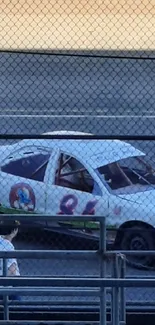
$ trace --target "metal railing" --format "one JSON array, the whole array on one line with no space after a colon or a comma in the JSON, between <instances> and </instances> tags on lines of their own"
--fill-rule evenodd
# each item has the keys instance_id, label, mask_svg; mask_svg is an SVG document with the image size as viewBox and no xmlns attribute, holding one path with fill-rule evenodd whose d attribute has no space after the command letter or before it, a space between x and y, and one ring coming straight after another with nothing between
<instances>
[{"instance_id":1,"label":"metal railing","mask_svg":"<svg viewBox=\"0 0 155 325\"><path fill-rule=\"evenodd\" d=\"M15 215L1 214L0 219L10 222L10 220L19 220L21 223L25 221L30 222L44 221L48 219L48 221L71 221L97 221L100 225L99 229L100 233L99 249L97 250L54 250L29 250L1 251L0 256L3 260L3 276L0 277L0 294L4 297L0 302L0 312L3 313L3 320L0 320L0 324L40 324L39 321L20 321L10 319L10 311L16 310L16 307L21 308L26 305L33 306L38 306L38 308L49 307L52 314L52 308L55 304L49 301L9 301L8 296L18 294L22 296L36 297L40 296L53 297L58 296L62 298L61 305L64 297L69 297L69 301L63 307L67 309L70 305L74 305L71 297L83 297L87 296L92 297L98 297L100 301L99 305L100 325L108 325L106 324L119 325L126 324L126 305L125 288L130 288L155 287L155 277L139 277L134 276L126 277L126 255L142 255L146 254L151 256L155 256L155 251L110 251L106 249L106 218L94 216L72 216L58 215L56 216L29 214L30 215L20 214ZM84 276L80 277L67 275L63 277L49 276L33 276L7 277L7 258L31 259L54 259L55 257L75 260L80 259L98 259L100 267L100 273L98 277ZM112 272L109 277L106 271L106 267L108 259L112 260ZM50 320L43 324L53 324L58 322ZM107 318L107 314L110 308L110 322ZM111 297L109 302L107 298L108 294ZM143 303L141 307L143 308L146 305ZM56 303L58 307L59 302ZM66 323L62 321L60 323ZM80 324L80 322L74 322Z\"/></svg>"},{"instance_id":2,"label":"metal railing","mask_svg":"<svg viewBox=\"0 0 155 325\"><path fill-rule=\"evenodd\" d=\"M63 297L68 296L72 298L75 295L79 297L90 296L99 297L100 301L100 325L107 325L107 304L107 294L109 294L111 298L110 311L111 309L111 319L110 323L113 325L125 324L125 301L124 288L121 284L120 289L116 282L121 276L122 280L125 276L125 261L120 254L114 253L110 256L114 259L112 273L113 280L108 278L106 272L107 255L106 246L106 223L104 217L88 216L50 216L20 215L1 215L1 220L9 221L11 219L23 221L26 219L28 221L39 221L48 219L60 221L77 220L82 221L86 220L93 221L98 221L100 224L100 237L99 250L95 251L83 251L49 250L40 251L38 250L29 251L25 250L7 251L1 251L0 256L3 260L3 275L0 279L1 293L3 296L3 301L1 301L1 308L3 308L3 321L0 320L0 324L20 324L21 322L9 320L9 307L15 305L23 305L23 301L15 302L9 302L8 296L18 294L22 296L59 296ZM7 258L34 259L51 259L55 257L63 258L71 258L74 260L80 257L90 259L98 258L100 265L100 273L99 277L50 277L45 277L41 276L37 277L7 277ZM41 324L38 322L32 322L32 324ZM27 324L27 322L22 322L22 324ZM45 301L43 305L47 305ZM48 306L50 305L48 300Z\"/></svg>"},{"instance_id":3,"label":"metal railing","mask_svg":"<svg viewBox=\"0 0 155 325\"><path fill-rule=\"evenodd\" d=\"M32 250L1 251L0 256L3 260L3 274L0 278L0 293L3 298L0 302L0 313L3 313L3 320L0 320L0 324L38 324L42 322L35 320L36 321L26 320L10 319L10 311L15 310L18 305L18 308L28 305L31 306L38 306L38 308L48 307L52 315L52 307L55 307L56 302L51 301L9 301L8 296L18 294L22 296L36 297L40 296L53 297L58 296L62 298L62 301L57 302L57 307L62 305L63 297L70 297L69 301L63 305L64 310L73 305L72 297L83 297L87 296L92 297L98 297L100 301L99 308L100 321L93 321L93 324L98 323L101 325L121 325L126 324L126 307L125 288L140 288L144 287L155 288L155 277L126 277L126 259L125 255L142 255L146 254L151 256L155 256L155 251L107 251L106 246L106 220L104 217L88 216L67 216L61 215L55 216L43 215L12 215L0 215L1 220L9 221L13 219L21 222L25 220L30 221L50 220L65 221L74 220L85 221L83 220L96 221L100 222L100 236L99 249L91 251L89 250L79 250L75 251L71 250ZM85 259L98 259L100 267L100 272L99 276L67 276L63 277L49 276L33 276L7 277L7 258L32 259L53 259L56 257L69 259L70 257L73 261L80 258ZM112 274L107 275L106 265L109 258L112 260ZM43 321L43 324L57 324L58 321L53 320ZM70 322L61 320L61 324L70 324ZM107 320L107 314L110 309L110 319ZM75 324L81 324L83 323L75 320ZM108 294L111 297L109 302L107 298ZM142 308L145 306L142 304ZM72 324L74 323L73 319Z\"/></svg>"}]
</instances>

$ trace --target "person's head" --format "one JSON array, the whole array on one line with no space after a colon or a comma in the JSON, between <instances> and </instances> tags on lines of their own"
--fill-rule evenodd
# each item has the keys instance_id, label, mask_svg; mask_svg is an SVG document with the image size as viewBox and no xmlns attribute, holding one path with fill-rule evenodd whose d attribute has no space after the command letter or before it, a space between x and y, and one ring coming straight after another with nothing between
<instances>
[{"instance_id":1,"label":"person's head","mask_svg":"<svg viewBox=\"0 0 155 325\"><path fill-rule=\"evenodd\" d=\"M18 228L20 224L18 221L13 221L9 222L1 221L0 224L0 235L5 238L9 240L9 241L13 241L11 240L16 236L18 232Z\"/></svg>"}]
</instances>

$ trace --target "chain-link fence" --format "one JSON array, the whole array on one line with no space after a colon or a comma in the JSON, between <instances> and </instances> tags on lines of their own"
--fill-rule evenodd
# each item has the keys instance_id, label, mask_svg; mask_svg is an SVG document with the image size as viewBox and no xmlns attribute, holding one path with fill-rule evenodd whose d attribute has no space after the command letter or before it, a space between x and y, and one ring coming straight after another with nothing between
<instances>
[{"instance_id":1,"label":"chain-link fence","mask_svg":"<svg viewBox=\"0 0 155 325\"><path fill-rule=\"evenodd\" d=\"M32 2L19 0L15 2L3 0L0 9L0 94L1 98L0 109L0 127L1 133L39 133L61 129L90 132L97 134L143 134L154 133L154 105L155 101L154 88L154 32L155 20L154 15L155 7L153 2L144 0L137 3L130 0L126 1L118 0L110 2L94 1L47 1L43 2L36 0Z\"/></svg>"},{"instance_id":2,"label":"chain-link fence","mask_svg":"<svg viewBox=\"0 0 155 325\"><path fill-rule=\"evenodd\" d=\"M136 134L143 135L154 134L154 105L155 101L154 86L155 61L152 59L145 60L116 58L91 57L83 56L44 55L5 53L0 53L0 59L1 63L0 68L0 89L1 95L0 114L0 118L1 133L17 133L22 134L26 133L37 134L61 129L111 135L116 134Z\"/></svg>"},{"instance_id":3,"label":"chain-link fence","mask_svg":"<svg viewBox=\"0 0 155 325\"><path fill-rule=\"evenodd\" d=\"M122 250L154 249L154 186L155 182L154 175L154 147L151 141L151 147L143 140L143 146L137 141L129 141L96 139L88 135L76 135L74 140L71 135L60 135L58 140L58 135L43 135L38 139L29 139L15 140L11 143L7 139L0 148L0 173L1 201L0 213L14 213L18 212L51 214L56 215L101 215L106 217L108 230L107 245ZM48 222L34 225L39 233L39 240L38 245L52 245L61 248L80 247L84 249L98 247L99 237L99 228L96 222L66 222ZM142 261L136 257L136 262L145 267L151 267L152 260L148 257ZM29 227L25 224L25 229L29 234L29 242L36 240L37 232L34 239L34 228L31 236ZM44 229L48 233L48 237L44 236ZM47 243L43 243L46 238Z\"/></svg>"},{"instance_id":4,"label":"chain-link fence","mask_svg":"<svg viewBox=\"0 0 155 325\"><path fill-rule=\"evenodd\" d=\"M37 215L33 214L29 215L24 214L20 215L16 214L14 216L6 214L1 217L1 233L7 232L8 227L15 226L20 221L23 227L23 221L29 221L31 225L34 218L36 222L49 220L53 221L70 220L74 221L78 220L85 221L96 221L99 225L99 250L87 251L83 251L79 250L75 252L71 249L69 252L65 250L39 250L35 248L35 250L28 250L22 251L18 249L15 251L11 250L2 249L2 243L6 245L11 245L8 236L0 239L1 271L0 284L2 284L0 300L4 294L4 300L0 302L0 324L19 324L19 307L26 307L27 312L31 306L33 309L33 314L34 324L41 324L35 318L34 312L36 306L38 307L41 314L40 322L44 318L45 324L50 324L45 320L49 319L55 323L52 316L54 316L52 312L59 303L58 308L73 307L78 303L83 314L86 307L90 310L93 304L93 311L95 306L99 309L99 314L95 322L104 325L110 324L107 320L109 314L112 325L115 318L115 325L125 324L126 317L125 312L126 303L125 305L124 284L126 281L126 286L131 286L131 278L128 282L124 279L126 265L125 260L123 255L112 252L110 259L112 260L111 275L113 279L108 279L106 272L107 257L106 244L106 229L105 218L102 216L64 216ZM69 263L71 258L78 266L80 261L94 262L100 265L99 274L93 275L84 274L70 275L69 273L61 275L45 274L33 274L33 276L28 272L26 277L21 274L21 277L17 276L11 277L9 273L12 265L17 263L16 257L23 259L28 258L32 261L42 259L42 262L51 259L55 262L55 258L60 261L62 257L62 263L66 258ZM17 295L18 292L21 296L25 296L29 295L29 300L19 300L16 295L16 301L10 301L15 299L11 298L10 294ZM50 300L32 300L32 297L40 297L45 298L45 294ZM1 307L4 306L4 321L1 321ZM27 325L27 318L22 313L22 322ZM90 299L95 296L99 301L90 300L86 302L86 296ZM76 319L71 308L71 318L73 322ZM120 283L118 291L117 288L118 282L123 280L123 284ZM17 313L13 315L15 305L17 308ZM47 317L47 306L50 309ZM66 323L63 318L62 324ZM62 315L59 315L59 320L61 319ZM57 295L59 299L54 299ZM46 267L46 262L43 266ZM82 320L80 317L80 324ZM63 299L64 297L69 299Z\"/></svg>"},{"instance_id":5,"label":"chain-link fence","mask_svg":"<svg viewBox=\"0 0 155 325\"><path fill-rule=\"evenodd\" d=\"M155 134L155 91L155 66L154 45L155 7L153 2L144 0L139 2L118 0L110 2L94 1L38 1L28 2L19 0L15 2L2 0L0 9L0 134L38 134L62 130L92 133L96 135L136 135L145 136ZM154 250L154 152L154 141L147 141L132 139L127 143L100 139L86 140L78 140L54 139L29 139L18 143L17 139L6 138L1 139L0 154L0 213L15 213L19 212L30 213L69 214L101 214L107 216L107 246L122 249L133 250L137 249ZM46 224L25 225L14 240L15 248L32 250L36 249L98 249L98 226L97 222L60 222L54 223L46 222ZM84 260L75 261L55 258L51 260L19 260L19 267L22 275L41 276L79 276L98 276L100 264ZM135 277L146 276L149 268L149 277L154 275L154 260L149 256L141 258L129 256L130 264L127 269L127 275ZM154 302L154 290L150 288L127 288L126 293L127 301L141 303ZM87 303L93 305L99 302L92 297ZM110 260L107 267L107 274L111 274ZM141 270L130 267L136 264ZM47 302L48 298L41 297Z\"/></svg>"},{"instance_id":6,"label":"chain-link fence","mask_svg":"<svg viewBox=\"0 0 155 325\"><path fill-rule=\"evenodd\" d=\"M154 50L154 22L155 7L153 1L144 0L137 2L130 0L126 1L122 0L108 1L105 2L92 0L86 1L77 0L73 2L68 0L62 1L44 1L44 3L39 0L29 1L18 0L14 2L3 0L1 3L1 8L0 12L1 24L0 41L2 49L41 50L100 50L130 50L149 51Z\"/></svg>"},{"instance_id":7,"label":"chain-link fence","mask_svg":"<svg viewBox=\"0 0 155 325\"><path fill-rule=\"evenodd\" d=\"M19 228L19 232L12 242L17 250L28 250L55 251L55 255L50 259L36 258L35 253L33 258L18 258L18 263L21 276L34 278L41 277L66 277L99 277L101 270L99 260L93 260L86 256L73 259L73 255L66 258L67 253L58 256L57 251L65 250L84 251L99 250L100 236L99 225L96 220L72 221L72 216L106 216L107 233L106 242L108 250L131 251L142 250L153 251L155 246L154 239L154 192L155 188L154 167L154 137L150 149L148 145L148 137L135 137L133 141L131 137L120 137L121 140L111 139L99 136L62 134L56 135L50 135L32 136L1 136L0 157L0 204L1 222L4 218L3 214L24 214L28 216ZM127 264L126 277L131 279L153 277L155 266L153 254L145 256L126 254ZM138 288L130 287L125 290L125 296L128 307L148 305L153 307L154 295L154 288ZM20 305L43 306L59 304L68 305L71 297L64 297L54 294L35 296L23 296ZM80 304L98 307L99 303L99 297L87 295L79 296L75 292L72 296L72 305ZM112 269L115 265L110 256L106 261L106 277L112 277ZM35 222L35 215L47 215L45 220ZM0 235L7 235L7 230L3 234L3 221L0 226ZM62 219L47 220L50 214ZM111 297L108 291L107 298L107 306L109 306ZM69 221L63 220L66 214L70 216ZM2 246L0 237L0 251Z\"/></svg>"}]
</instances>

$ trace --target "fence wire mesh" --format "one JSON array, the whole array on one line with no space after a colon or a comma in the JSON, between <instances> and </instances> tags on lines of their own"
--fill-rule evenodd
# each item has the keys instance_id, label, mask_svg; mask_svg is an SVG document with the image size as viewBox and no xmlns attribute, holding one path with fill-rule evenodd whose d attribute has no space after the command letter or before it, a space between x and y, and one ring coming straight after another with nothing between
<instances>
[{"instance_id":1,"label":"fence wire mesh","mask_svg":"<svg viewBox=\"0 0 155 325\"><path fill-rule=\"evenodd\" d=\"M122 0L110 1L61 1L26 1L18 0L14 2L2 0L0 11L0 93L1 99L0 110L1 120L0 125L1 133L38 133L60 129L77 130L99 134L146 134L154 134L154 105L155 101L154 88L154 45L155 7L153 1L142 0L137 3L131 0L126 1Z\"/></svg>"},{"instance_id":2,"label":"fence wire mesh","mask_svg":"<svg viewBox=\"0 0 155 325\"><path fill-rule=\"evenodd\" d=\"M61 130L87 132L99 135L154 135L155 129L154 109L155 101L154 85L155 81L155 58L154 53L155 35L154 31L155 21L155 7L153 0L136 2L131 0L102 1L43 1L36 0L32 2L19 0L15 2L2 0L0 8L0 134L37 134ZM0 213L28 212L57 214L61 213L96 214L106 215L108 228L107 245L112 245L115 239L119 239L115 248L124 249L154 249L154 186L155 182L154 171L154 141L128 141L133 147L125 146L124 142L98 140L94 141L80 140L28 140L16 145L17 141L8 139L0 142ZM14 241L15 248L24 249L98 249L98 228L96 223L52 224L47 223L36 228L26 227L18 233ZM51 260L19 260L20 273L27 276L46 275L95 276L99 274L99 263L85 260L76 261L55 258ZM132 258L127 269L127 276L146 276L148 271L151 277L154 273L154 261L149 256ZM154 290L150 288L131 289L127 288L126 293L127 301L154 300ZM126 224L126 230L117 231L120 226ZM111 266L108 260L107 274L110 274ZM48 301L49 297L34 298ZM146 154L144 158L138 150L142 150ZM134 265L141 270L130 267ZM89 296L83 300L90 300ZM90 297L94 302L96 298ZM76 296L72 299L79 300Z\"/></svg>"},{"instance_id":3,"label":"fence wire mesh","mask_svg":"<svg viewBox=\"0 0 155 325\"><path fill-rule=\"evenodd\" d=\"M146 60L115 58L69 56L59 55L44 55L8 53L0 53L0 82L1 100L0 111L1 123L1 134L12 133L16 133L23 134L27 132L41 134L39 133L64 129L69 130L88 132L101 135L106 134L110 135L115 134L136 134L141 135L154 134L154 105L155 101L154 88L154 73L155 61L152 59Z\"/></svg>"},{"instance_id":4,"label":"fence wire mesh","mask_svg":"<svg viewBox=\"0 0 155 325\"><path fill-rule=\"evenodd\" d=\"M94 49L101 50L121 50L150 50L154 49L154 43L155 39L153 30L154 26L154 19L155 9L153 1L143 0L136 3L132 0L125 1L123 0L108 1L104 2L100 1L83 1L77 0L73 2L69 0L61 1L44 1L44 3L38 0L33 1L25 1L19 0L13 3L11 1L1 0L1 47L4 49L49 49L47 50L55 49L78 50L76 49L90 50Z\"/></svg>"},{"instance_id":5,"label":"fence wire mesh","mask_svg":"<svg viewBox=\"0 0 155 325\"><path fill-rule=\"evenodd\" d=\"M148 142L111 140L95 140L49 139L43 139L11 140L6 140L0 147L0 203L0 213L10 214L19 213L29 213L53 215L93 215L106 216L107 232L107 248L122 250L154 250L154 186L155 182L154 169L153 141L148 151ZM15 249L42 250L72 250L90 250L99 248L99 226L97 222L87 221L51 222L47 217L46 222L36 223L32 220L21 226L19 233L14 239ZM19 268L22 275L27 276L99 276L100 266L98 260L93 261L88 258L75 260L56 257L49 260L37 259L19 259ZM127 256L128 261L127 276L145 276L154 274L154 259L150 256ZM138 301L143 300L142 293L144 293L147 301L154 298L153 289L147 288L135 289L126 289L127 300L131 302L133 298ZM107 275L111 275L111 259L107 263ZM3 222L0 229L3 236ZM49 297L40 297L46 301ZM98 298L90 297L94 301Z\"/></svg>"}]
</instances>

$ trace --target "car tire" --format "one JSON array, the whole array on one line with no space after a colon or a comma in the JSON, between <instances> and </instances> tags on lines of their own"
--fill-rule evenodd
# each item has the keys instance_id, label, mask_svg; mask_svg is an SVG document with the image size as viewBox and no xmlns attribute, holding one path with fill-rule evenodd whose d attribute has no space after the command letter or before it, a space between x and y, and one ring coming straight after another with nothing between
<instances>
[{"instance_id":1,"label":"car tire","mask_svg":"<svg viewBox=\"0 0 155 325\"><path fill-rule=\"evenodd\" d=\"M155 245L154 244L153 233L153 229L149 228L141 227L133 227L126 229L122 229L123 232L121 238L119 246L120 247L116 249L123 250L129 250L127 251L134 250L154 250ZM152 256L134 256L128 255L126 256L127 262L127 264L135 268L140 269L147 269L151 267L154 259Z\"/></svg>"}]
</instances>

